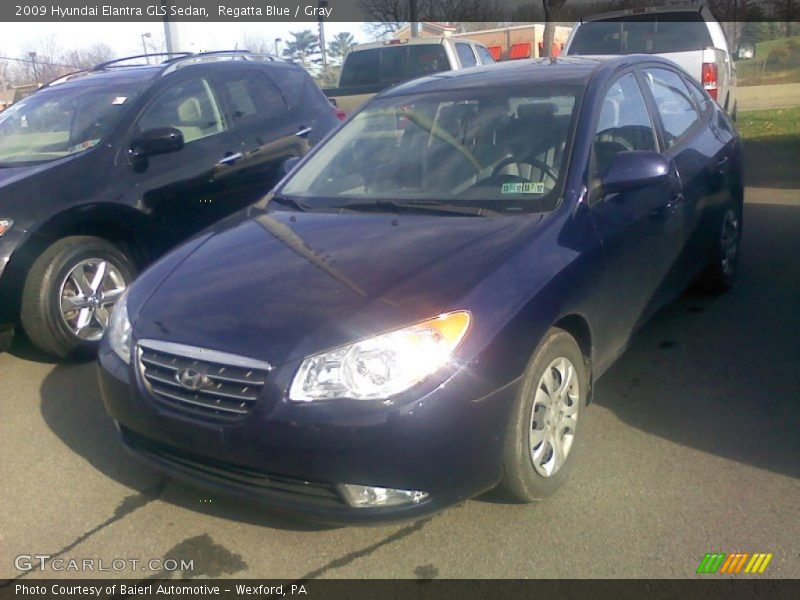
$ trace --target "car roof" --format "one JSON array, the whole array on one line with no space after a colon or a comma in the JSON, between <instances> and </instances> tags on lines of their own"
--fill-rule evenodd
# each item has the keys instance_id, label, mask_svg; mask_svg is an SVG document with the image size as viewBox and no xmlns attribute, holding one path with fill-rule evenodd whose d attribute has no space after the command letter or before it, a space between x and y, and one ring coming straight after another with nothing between
<instances>
[{"instance_id":1,"label":"car roof","mask_svg":"<svg viewBox=\"0 0 800 600\"><path fill-rule=\"evenodd\" d=\"M401 84L384 92L379 96L386 97L461 89L514 86L523 83L542 83L584 85L596 74L602 71L610 73L624 67L643 62L658 62L675 67L673 63L652 55L625 55L623 56L572 56L508 61L460 70L442 72Z\"/></svg>"},{"instance_id":2,"label":"car roof","mask_svg":"<svg viewBox=\"0 0 800 600\"><path fill-rule=\"evenodd\" d=\"M676 5L645 7L600 13L584 17L580 19L579 23L588 23L597 21L612 20L622 20L626 18L646 19L649 16L659 19L668 20L663 18L673 14L677 20L685 20L686 17L695 14L699 14L704 17L710 16L711 14L708 8L704 3L699 5Z\"/></svg>"},{"instance_id":3,"label":"car roof","mask_svg":"<svg viewBox=\"0 0 800 600\"><path fill-rule=\"evenodd\" d=\"M49 83L41 89L43 90L56 88L61 89L89 86L123 84L148 81L156 78L163 68L160 64L151 66L141 66L103 70L90 70L78 72L67 75Z\"/></svg>"},{"instance_id":4,"label":"car roof","mask_svg":"<svg viewBox=\"0 0 800 600\"><path fill-rule=\"evenodd\" d=\"M230 61L213 61L218 56L233 56L238 51L221 51L187 55L174 60L151 65L141 64L130 65L114 64L129 59L124 58L99 65L92 69L69 74L50 82L39 90L56 88L61 89L88 86L124 84L140 82L151 82L171 75L176 72L194 71L201 68L215 70L228 70L233 63L235 66L248 65L268 66L268 68L292 68L294 63L282 60L257 60L262 56L243 51L239 53L252 56L254 60ZM199 59L203 62L193 62Z\"/></svg>"}]
</instances>

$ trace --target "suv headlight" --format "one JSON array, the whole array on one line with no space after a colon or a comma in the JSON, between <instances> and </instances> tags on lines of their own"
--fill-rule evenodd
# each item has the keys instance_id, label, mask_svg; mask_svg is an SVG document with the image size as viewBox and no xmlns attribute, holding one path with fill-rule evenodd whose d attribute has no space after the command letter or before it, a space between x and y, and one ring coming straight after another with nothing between
<instances>
[{"instance_id":1,"label":"suv headlight","mask_svg":"<svg viewBox=\"0 0 800 600\"><path fill-rule=\"evenodd\" d=\"M10 230L13 225L13 220L6 218L0 218L0 238L9 230Z\"/></svg>"},{"instance_id":2,"label":"suv headlight","mask_svg":"<svg viewBox=\"0 0 800 600\"><path fill-rule=\"evenodd\" d=\"M449 313L397 330L363 340L306 358L301 365L290 387L290 399L294 401L310 401L343 398L362 400L385 399L406 390L443 367L466 334L471 320L470 312L458 311Z\"/></svg>"},{"instance_id":3,"label":"suv headlight","mask_svg":"<svg viewBox=\"0 0 800 600\"><path fill-rule=\"evenodd\" d=\"M113 309L109 326L107 331L108 341L111 348L126 364L130 364L131 360L132 343L131 326L128 315L127 306L128 289L120 297Z\"/></svg>"}]
</instances>

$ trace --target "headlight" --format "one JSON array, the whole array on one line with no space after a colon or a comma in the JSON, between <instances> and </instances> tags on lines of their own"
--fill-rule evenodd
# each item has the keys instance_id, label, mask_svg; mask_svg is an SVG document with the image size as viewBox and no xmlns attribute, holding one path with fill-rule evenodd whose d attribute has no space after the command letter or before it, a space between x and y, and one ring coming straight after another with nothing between
<instances>
[{"instance_id":1,"label":"headlight","mask_svg":"<svg viewBox=\"0 0 800 600\"><path fill-rule=\"evenodd\" d=\"M9 230L10 230L13 225L13 220L5 218L0 218L0 238Z\"/></svg>"},{"instance_id":2,"label":"headlight","mask_svg":"<svg viewBox=\"0 0 800 600\"><path fill-rule=\"evenodd\" d=\"M110 323L107 331L108 341L111 348L126 364L130 364L131 360L132 341L131 328L131 324L129 320L127 308L127 299L128 291L126 290L118 300L112 312Z\"/></svg>"},{"instance_id":3,"label":"headlight","mask_svg":"<svg viewBox=\"0 0 800 600\"><path fill-rule=\"evenodd\" d=\"M290 399L296 401L309 401L339 398L348 398L361 400L384 399L404 391L444 366L467 332L471 318L469 312L459 311L446 314L397 330L306 358L301 365L290 387Z\"/></svg>"}]
</instances>

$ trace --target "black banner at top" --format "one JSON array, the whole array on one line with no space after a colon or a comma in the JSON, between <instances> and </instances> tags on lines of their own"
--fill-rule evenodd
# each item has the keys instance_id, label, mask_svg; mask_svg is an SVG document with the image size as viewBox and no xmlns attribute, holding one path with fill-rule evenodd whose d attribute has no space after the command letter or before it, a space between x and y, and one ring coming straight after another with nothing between
<instances>
[{"instance_id":1,"label":"black banner at top","mask_svg":"<svg viewBox=\"0 0 800 600\"><path fill-rule=\"evenodd\" d=\"M417 21L462 22L527 22L548 20L566 22L573 22L591 14L630 9L633 15L648 9L642 7L670 7L682 9L699 9L705 3L719 21L797 21L800 16L800 3L795 0L708 0L702 3L691 0L508 0L121 0L4 0L0 5L0 22L12 22L161 21L167 19L178 22L285 22L321 20L347 22L402 22Z\"/></svg>"}]
</instances>

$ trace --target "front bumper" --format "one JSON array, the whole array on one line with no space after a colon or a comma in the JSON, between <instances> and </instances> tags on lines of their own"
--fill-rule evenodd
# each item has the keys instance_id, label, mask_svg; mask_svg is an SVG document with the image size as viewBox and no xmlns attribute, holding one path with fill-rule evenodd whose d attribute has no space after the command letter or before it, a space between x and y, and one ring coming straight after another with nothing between
<instances>
[{"instance_id":1,"label":"front bumper","mask_svg":"<svg viewBox=\"0 0 800 600\"><path fill-rule=\"evenodd\" d=\"M500 478L503 443L511 407L517 391L516 383L498 389L489 379L462 369L445 384L417 391L416 397L392 404L338 401L313 403L295 403L285 400L285 392L297 366L275 369L254 408L243 420L221 423L177 413L153 397L142 383L140 371L125 364L103 344L99 356L99 380L107 411L117 424L121 440L129 452L171 476L208 489L237 496L326 522L351 523L417 518L474 496L494 486ZM429 496L418 503L384 507L355 508L346 503L337 484L353 484L427 492Z\"/></svg>"},{"instance_id":2,"label":"front bumper","mask_svg":"<svg viewBox=\"0 0 800 600\"><path fill-rule=\"evenodd\" d=\"M19 248L25 236L25 231L16 225L0 238L0 351L4 342L8 343L10 337L9 331L18 318L19 304L19 299L25 274L9 266L12 254Z\"/></svg>"}]
</instances>

